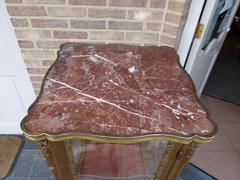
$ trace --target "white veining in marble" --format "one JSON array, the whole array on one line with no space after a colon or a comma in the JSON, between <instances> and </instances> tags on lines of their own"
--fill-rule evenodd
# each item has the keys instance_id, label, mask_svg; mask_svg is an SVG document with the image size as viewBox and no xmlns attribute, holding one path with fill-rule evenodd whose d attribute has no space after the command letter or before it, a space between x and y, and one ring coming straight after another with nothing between
<instances>
[{"instance_id":1,"label":"white veining in marble","mask_svg":"<svg viewBox=\"0 0 240 180\"><path fill-rule=\"evenodd\" d=\"M190 134L199 133L208 134L210 130L206 129L210 124L207 118L207 114L201 107L193 94L193 88L187 84L187 77L182 77L183 73L173 60L174 56L166 58L164 53L149 51L149 60L143 61L147 56L142 52L127 49L123 50L117 50L116 53L112 50L106 53L101 52L93 47L74 54L67 55L68 51L61 52L63 60L55 67L51 70L44 83L44 93L40 99L36 104L40 108L48 108L46 114L40 113L39 118L43 122L38 122L45 128L52 130L68 128L69 130L77 128L88 127L91 132L97 131L109 133L113 131L117 128L116 134L129 134L160 133L162 132L173 133L186 136ZM27 125L32 127L38 121L34 120ZM46 121L52 121L50 126L45 125ZM74 48L70 48L69 52L74 53ZM57 108L61 108L63 112L59 113ZM153 60L152 64L147 62ZM54 112L55 108L57 110L55 115ZM63 122L60 126L59 121ZM86 116L84 120L84 112ZM81 123L80 127L77 123ZM159 58L158 60L153 58Z\"/></svg>"}]
</instances>

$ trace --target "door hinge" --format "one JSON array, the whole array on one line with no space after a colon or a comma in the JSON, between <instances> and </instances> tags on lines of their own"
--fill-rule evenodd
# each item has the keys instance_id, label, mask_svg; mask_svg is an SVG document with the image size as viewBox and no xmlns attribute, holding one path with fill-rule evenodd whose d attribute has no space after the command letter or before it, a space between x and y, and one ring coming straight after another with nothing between
<instances>
[{"instance_id":1,"label":"door hinge","mask_svg":"<svg viewBox=\"0 0 240 180\"><path fill-rule=\"evenodd\" d=\"M195 38L198 39L200 39L202 35L204 28L204 24L199 23L196 28L195 34Z\"/></svg>"}]
</instances>

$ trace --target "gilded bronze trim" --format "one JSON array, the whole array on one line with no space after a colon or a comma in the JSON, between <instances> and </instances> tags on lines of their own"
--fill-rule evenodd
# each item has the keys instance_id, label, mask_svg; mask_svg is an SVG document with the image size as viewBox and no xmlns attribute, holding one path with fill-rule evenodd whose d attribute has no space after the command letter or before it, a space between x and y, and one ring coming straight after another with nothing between
<instances>
[{"instance_id":1,"label":"gilded bronze trim","mask_svg":"<svg viewBox=\"0 0 240 180\"><path fill-rule=\"evenodd\" d=\"M73 175L76 173L76 167L77 167L73 159L73 155L71 147L71 143L68 141L64 141L65 146L66 154L69 160L69 163L71 171Z\"/></svg>"},{"instance_id":2,"label":"gilded bronze trim","mask_svg":"<svg viewBox=\"0 0 240 180\"><path fill-rule=\"evenodd\" d=\"M73 132L58 134L52 134L44 133L34 134L28 133L24 128L22 123L21 127L24 133L25 137L31 140L36 141L46 140L53 141L61 141L73 139L85 140L101 142L107 143L126 144L131 144L148 141L155 140L159 140L170 141L179 143L184 144L188 144L192 142L205 143L211 142L213 138L215 138L216 134L216 130L211 136L207 137L196 135L191 136L187 137L168 134L150 134L138 136L123 137L109 136L98 135Z\"/></svg>"},{"instance_id":3,"label":"gilded bronze trim","mask_svg":"<svg viewBox=\"0 0 240 180\"><path fill-rule=\"evenodd\" d=\"M159 168L158 168L154 178L154 180L160 180L164 178L163 176L166 174L162 173L168 169L171 169L167 166L169 166L169 159L172 157L170 157L172 153L174 150L176 144L171 142L168 142L167 147L166 145L165 151L163 157L160 162Z\"/></svg>"},{"instance_id":4,"label":"gilded bronze trim","mask_svg":"<svg viewBox=\"0 0 240 180\"><path fill-rule=\"evenodd\" d=\"M82 144L82 148L84 149L81 153L80 151L80 156L77 166L77 173L76 171L77 175L81 174L82 168L82 166L84 158L86 151L85 150L86 144L83 140Z\"/></svg>"},{"instance_id":5,"label":"gilded bronze trim","mask_svg":"<svg viewBox=\"0 0 240 180\"><path fill-rule=\"evenodd\" d=\"M198 143L194 142L193 142L188 145L188 149L187 152L188 152L186 156L187 161L190 160L198 146Z\"/></svg>"},{"instance_id":6,"label":"gilded bronze trim","mask_svg":"<svg viewBox=\"0 0 240 180\"><path fill-rule=\"evenodd\" d=\"M168 174L166 179L169 180L176 179L179 174L189 161L192 156L194 152L197 147L197 143L193 142L189 144L181 145L181 146L175 158L175 162L174 160L173 165L170 170L170 173Z\"/></svg>"},{"instance_id":7,"label":"gilded bronze trim","mask_svg":"<svg viewBox=\"0 0 240 180\"><path fill-rule=\"evenodd\" d=\"M46 140L41 140L43 141L39 141L38 144L39 145L42 152L44 158L46 159L50 156L49 152L49 148L48 141Z\"/></svg>"}]
</instances>

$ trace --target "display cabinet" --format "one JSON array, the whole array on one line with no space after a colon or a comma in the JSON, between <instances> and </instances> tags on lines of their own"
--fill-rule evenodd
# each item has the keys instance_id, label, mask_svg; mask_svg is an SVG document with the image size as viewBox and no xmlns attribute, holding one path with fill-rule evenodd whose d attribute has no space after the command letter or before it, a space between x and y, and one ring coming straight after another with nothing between
<instances>
[{"instance_id":1,"label":"display cabinet","mask_svg":"<svg viewBox=\"0 0 240 180\"><path fill-rule=\"evenodd\" d=\"M28 114L22 121L21 126L25 136L29 139L38 142L51 170L57 180L73 180L77 179L86 180L146 180L175 179L189 160L198 144L210 142L215 137L217 129L215 124L210 118L206 110L198 100L193 83L188 75L179 63L178 57L173 49L169 47L143 47L123 45L83 44L68 43L63 45L58 53L58 58L45 75L39 96L29 109Z\"/></svg>"}]
</instances>

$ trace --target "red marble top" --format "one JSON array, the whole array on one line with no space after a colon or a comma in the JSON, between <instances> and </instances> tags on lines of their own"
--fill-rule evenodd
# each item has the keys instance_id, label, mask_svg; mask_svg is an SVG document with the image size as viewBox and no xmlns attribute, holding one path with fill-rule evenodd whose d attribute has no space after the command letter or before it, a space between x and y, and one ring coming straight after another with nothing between
<instances>
[{"instance_id":1,"label":"red marble top","mask_svg":"<svg viewBox=\"0 0 240 180\"><path fill-rule=\"evenodd\" d=\"M47 74L43 83L41 94L29 110L29 114L23 121L23 125L25 130L33 134L45 132L52 133L62 133L71 131L92 134L112 136L132 136L156 133L168 133L181 136L197 135L204 136L211 134L214 130L214 126L209 120L205 111L198 102L192 82L186 72L180 67L176 53L172 48L166 47L142 47L122 45L97 45L65 44L59 53L59 57Z\"/></svg>"}]
</instances>

